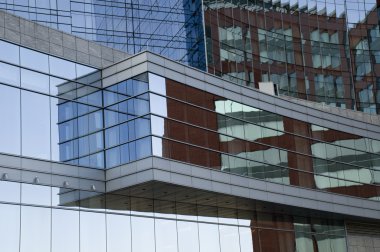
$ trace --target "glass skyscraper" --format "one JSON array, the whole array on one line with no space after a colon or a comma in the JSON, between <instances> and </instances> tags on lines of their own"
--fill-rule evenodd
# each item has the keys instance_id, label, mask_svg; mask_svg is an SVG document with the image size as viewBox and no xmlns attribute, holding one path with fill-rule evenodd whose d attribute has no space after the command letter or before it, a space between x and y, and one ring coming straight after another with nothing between
<instances>
[{"instance_id":1,"label":"glass skyscraper","mask_svg":"<svg viewBox=\"0 0 380 252\"><path fill-rule=\"evenodd\" d=\"M378 2L365 0L327 1L278 0L274 1L104 1L86 0L41 1L11 0L0 2L0 119L0 251L9 252L140 252L165 252L376 251L380 249L380 126L377 66L379 22Z\"/></svg>"}]
</instances>

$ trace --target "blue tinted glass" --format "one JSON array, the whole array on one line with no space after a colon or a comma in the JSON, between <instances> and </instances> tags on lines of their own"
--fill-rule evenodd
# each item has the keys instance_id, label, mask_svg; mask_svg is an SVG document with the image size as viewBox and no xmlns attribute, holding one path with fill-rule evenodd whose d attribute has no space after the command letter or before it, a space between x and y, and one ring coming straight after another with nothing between
<instances>
[{"instance_id":1,"label":"blue tinted glass","mask_svg":"<svg viewBox=\"0 0 380 252\"><path fill-rule=\"evenodd\" d=\"M72 80L76 78L76 72L75 63L61 59L55 57L49 56L50 75L51 74L57 76L61 78L64 78Z\"/></svg>"},{"instance_id":2,"label":"blue tinted glass","mask_svg":"<svg viewBox=\"0 0 380 252\"><path fill-rule=\"evenodd\" d=\"M135 136L136 138L140 138L146 136L150 134L150 120L145 118L139 118L135 120Z\"/></svg>"},{"instance_id":3,"label":"blue tinted glass","mask_svg":"<svg viewBox=\"0 0 380 252\"><path fill-rule=\"evenodd\" d=\"M117 112L116 111L112 111L107 109L105 111L105 127L109 127L118 123L119 121L119 117Z\"/></svg>"},{"instance_id":4,"label":"blue tinted glass","mask_svg":"<svg viewBox=\"0 0 380 252\"><path fill-rule=\"evenodd\" d=\"M77 137L77 126L78 124L76 119L75 119L73 120L72 120L59 124L59 136L60 142L66 141L73 138Z\"/></svg>"},{"instance_id":5,"label":"blue tinted glass","mask_svg":"<svg viewBox=\"0 0 380 252\"><path fill-rule=\"evenodd\" d=\"M0 56L0 60L3 61L4 61L18 65L19 65L19 47L13 44L5 42L0 40L0 52L1 52Z\"/></svg>"},{"instance_id":6,"label":"blue tinted glass","mask_svg":"<svg viewBox=\"0 0 380 252\"><path fill-rule=\"evenodd\" d=\"M22 66L39 71L46 73L49 73L48 55L44 54L31 50L22 47L20 48L20 52L21 66Z\"/></svg>"},{"instance_id":7,"label":"blue tinted glass","mask_svg":"<svg viewBox=\"0 0 380 252\"><path fill-rule=\"evenodd\" d=\"M79 166L83 166L88 167L90 166L90 157L88 156L80 158L79 158L78 162Z\"/></svg>"},{"instance_id":8,"label":"blue tinted glass","mask_svg":"<svg viewBox=\"0 0 380 252\"><path fill-rule=\"evenodd\" d=\"M118 94L114 92L106 91L102 92L104 93L104 106L108 106L117 102L118 102Z\"/></svg>"},{"instance_id":9,"label":"blue tinted glass","mask_svg":"<svg viewBox=\"0 0 380 252\"><path fill-rule=\"evenodd\" d=\"M124 123L119 126L120 128L120 143L124 143L129 141L129 134L128 123Z\"/></svg>"},{"instance_id":10,"label":"blue tinted glass","mask_svg":"<svg viewBox=\"0 0 380 252\"><path fill-rule=\"evenodd\" d=\"M151 139L149 136L148 138L144 138L136 141L136 159L139 159L150 156L151 154Z\"/></svg>"},{"instance_id":11,"label":"blue tinted glass","mask_svg":"<svg viewBox=\"0 0 380 252\"><path fill-rule=\"evenodd\" d=\"M0 63L0 73L7 73L5 74L0 74L0 82L3 83L12 85L16 86L20 86L20 69L21 68L10 65L2 63Z\"/></svg>"},{"instance_id":12,"label":"blue tinted glass","mask_svg":"<svg viewBox=\"0 0 380 252\"><path fill-rule=\"evenodd\" d=\"M92 113L88 115L89 121L89 132L93 132L99 130L103 128L103 120L102 111L100 110L97 111Z\"/></svg>"},{"instance_id":13,"label":"blue tinted glass","mask_svg":"<svg viewBox=\"0 0 380 252\"><path fill-rule=\"evenodd\" d=\"M129 141L132 141L136 139L135 128L135 121L131 121L127 123L128 125L128 129L129 131L128 130L129 137Z\"/></svg>"},{"instance_id":14,"label":"blue tinted glass","mask_svg":"<svg viewBox=\"0 0 380 252\"><path fill-rule=\"evenodd\" d=\"M90 151L89 144L89 137L87 136L85 137L84 137L78 139L79 149L78 147L79 152L79 156L83 156L88 155Z\"/></svg>"},{"instance_id":15,"label":"blue tinted glass","mask_svg":"<svg viewBox=\"0 0 380 252\"><path fill-rule=\"evenodd\" d=\"M68 120L77 116L77 104L72 102L69 102L64 100L60 100L58 106L58 114L59 122L61 122L67 120Z\"/></svg>"},{"instance_id":16,"label":"blue tinted glass","mask_svg":"<svg viewBox=\"0 0 380 252\"><path fill-rule=\"evenodd\" d=\"M148 83L146 82L135 80L133 80L133 84L134 94L136 95L141 94L147 91L148 91Z\"/></svg>"},{"instance_id":17,"label":"blue tinted glass","mask_svg":"<svg viewBox=\"0 0 380 252\"><path fill-rule=\"evenodd\" d=\"M106 164L107 168L110 168L115 166L120 165L120 151L119 147L115 147L115 148L107 150L106 153Z\"/></svg>"},{"instance_id":18,"label":"blue tinted glass","mask_svg":"<svg viewBox=\"0 0 380 252\"><path fill-rule=\"evenodd\" d=\"M105 131L105 138L106 148L108 148L119 144L119 126L115 126L117 127L110 128Z\"/></svg>"},{"instance_id":19,"label":"blue tinted glass","mask_svg":"<svg viewBox=\"0 0 380 252\"><path fill-rule=\"evenodd\" d=\"M94 154L90 155L90 167L99 168L104 168L104 153L102 152L101 152Z\"/></svg>"},{"instance_id":20,"label":"blue tinted glass","mask_svg":"<svg viewBox=\"0 0 380 252\"><path fill-rule=\"evenodd\" d=\"M33 71L22 69L21 70L21 86L27 89L35 90L36 91L45 93L49 93L49 76L47 75L38 73Z\"/></svg>"},{"instance_id":21,"label":"blue tinted glass","mask_svg":"<svg viewBox=\"0 0 380 252\"><path fill-rule=\"evenodd\" d=\"M136 160L136 142L133 142L129 143L129 157L131 162Z\"/></svg>"},{"instance_id":22,"label":"blue tinted glass","mask_svg":"<svg viewBox=\"0 0 380 252\"><path fill-rule=\"evenodd\" d=\"M9 86L0 85L0 117L4 119L1 120L0 127L0 152L15 154L19 155L21 150L20 145L21 140L20 137L21 133L20 126L20 115L20 90L15 88L7 87Z\"/></svg>"},{"instance_id":23,"label":"blue tinted glass","mask_svg":"<svg viewBox=\"0 0 380 252\"><path fill-rule=\"evenodd\" d=\"M82 116L78 118L78 136L80 136L85 135L89 133L89 128L88 121L89 123L88 116L89 115L84 115L86 116Z\"/></svg>"},{"instance_id":24,"label":"blue tinted glass","mask_svg":"<svg viewBox=\"0 0 380 252\"><path fill-rule=\"evenodd\" d=\"M121 160L121 164L125 164L129 162L130 161L129 156L129 144L125 144L120 146Z\"/></svg>"},{"instance_id":25,"label":"blue tinted glass","mask_svg":"<svg viewBox=\"0 0 380 252\"><path fill-rule=\"evenodd\" d=\"M21 102L22 116L21 120L22 126L22 155L38 158L46 159L50 159L50 101L48 96L38 94L25 91L21 91Z\"/></svg>"},{"instance_id":26,"label":"blue tinted glass","mask_svg":"<svg viewBox=\"0 0 380 252\"><path fill-rule=\"evenodd\" d=\"M102 132L98 132L98 133L93 134L89 136L89 139L90 153L93 153L98 151L103 150L103 136Z\"/></svg>"}]
</instances>

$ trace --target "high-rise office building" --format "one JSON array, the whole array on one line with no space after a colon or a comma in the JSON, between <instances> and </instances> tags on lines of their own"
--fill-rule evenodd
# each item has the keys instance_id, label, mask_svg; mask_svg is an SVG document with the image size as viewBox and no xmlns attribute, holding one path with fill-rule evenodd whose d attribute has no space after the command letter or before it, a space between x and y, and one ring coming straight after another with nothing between
<instances>
[{"instance_id":1,"label":"high-rise office building","mask_svg":"<svg viewBox=\"0 0 380 252\"><path fill-rule=\"evenodd\" d=\"M380 251L380 126L377 64L379 28L377 6L375 1L207 1L33 1L13 0L0 2L0 53L0 228L0 251L13 252L120 252L175 252L330 251Z\"/></svg>"}]
</instances>

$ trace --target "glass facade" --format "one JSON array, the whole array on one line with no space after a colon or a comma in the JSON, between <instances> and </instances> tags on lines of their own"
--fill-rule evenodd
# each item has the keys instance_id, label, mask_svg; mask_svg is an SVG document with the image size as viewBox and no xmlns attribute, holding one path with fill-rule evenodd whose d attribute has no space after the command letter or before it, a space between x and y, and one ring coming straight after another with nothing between
<instances>
[{"instance_id":1,"label":"glass facade","mask_svg":"<svg viewBox=\"0 0 380 252\"><path fill-rule=\"evenodd\" d=\"M131 55L146 50L151 51L200 69L205 69L206 67L201 0L152 1L140 0L142 1L120 0L103 1L97 0L80 0L76 1L68 0L0 0L0 8L22 17L59 30L65 31L86 39L98 42L104 45L125 51Z\"/></svg>"},{"instance_id":2,"label":"glass facade","mask_svg":"<svg viewBox=\"0 0 380 252\"><path fill-rule=\"evenodd\" d=\"M252 107L205 92L168 79L161 78L161 81L155 80L149 85L160 83L162 87L155 89L151 95L153 147L153 155L164 157L193 164L287 185L292 185L315 189L376 200L380 200L380 165L380 142L375 140L323 127L276 114Z\"/></svg>"},{"instance_id":3,"label":"glass facade","mask_svg":"<svg viewBox=\"0 0 380 252\"><path fill-rule=\"evenodd\" d=\"M244 1L204 0L204 16L207 52L208 71L222 77L240 84L258 88L258 82L274 82L280 94L323 103L336 107L355 109L368 113L378 114L380 110L379 104L380 94L378 81L380 74L378 70L379 38L379 18L378 14L379 2L375 0L349 0L339 1L317 0L288 0L274 1L254 0Z\"/></svg>"},{"instance_id":4,"label":"glass facade","mask_svg":"<svg viewBox=\"0 0 380 252\"><path fill-rule=\"evenodd\" d=\"M241 209L234 207L228 208L215 205L211 202L193 202L193 199L172 201L165 199L155 199L131 196L120 191L105 195L66 188L61 188L4 181L0 181L0 189L10 193L0 195L0 234L1 240L0 247L1 251L14 252L58 252L62 251L83 252L156 251L169 252L223 252L240 251L244 252L261 251L323 251L340 252L346 251L346 237L343 221L318 218L308 218L246 208ZM179 187L177 191L184 190Z\"/></svg>"},{"instance_id":5,"label":"glass facade","mask_svg":"<svg viewBox=\"0 0 380 252\"><path fill-rule=\"evenodd\" d=\"M6 52L0 56L0 68L4 74L0 81L0 115L6 119L0 125L0 152L8 154L18 155L40 159L62 162L69 164L102 169L112 167L151 155L150 125L147 74L119 83L103 90L101 85L101 74L99 70L24 48L4 41L0 41L0 51Z\"/></svg>"}]
</instances>

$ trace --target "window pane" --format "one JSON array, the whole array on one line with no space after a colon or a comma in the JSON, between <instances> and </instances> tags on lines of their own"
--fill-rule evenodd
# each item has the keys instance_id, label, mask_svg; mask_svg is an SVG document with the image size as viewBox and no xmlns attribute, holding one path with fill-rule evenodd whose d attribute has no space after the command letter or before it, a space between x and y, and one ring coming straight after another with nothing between
<instances>
[{"instance_id":1,"label":"window pane","mask_svg":"<svg viewBox=\"0 0 380 252\"><path fill-rule=\"evenodd\" d=\"M199 231L200 247L200 251L203 252L220 252L219 239L218 225L213 224L209 224L199 223Z\"/></svg>"},{"instance_id":2,"label":"window pane","mask_svg":"<svg viewBox=\"0 0 380 252\"><path fill-rule=\"evenodd\" d=\"M51 204L51 187L47 186L36 185L30 184L24 184L24 182L21 186L21 203L28 204L34 204L50 206Z\"/></svg>"},{"instance_id":3,"label":"window pane","mask_svg":"<svg viewBox=\"0 0 380 252\"><path fill-rule=\"evenodd\" d=\"M50 102L48 96L41 95L25 91L22 91L22 155L27 156L44 159L50 159Z\"/></svg>"},{"instance_id":4,"label":"window pane","mask_svg":"<svg viewBox=\"0 0 380 252\"><path fill-rule=\"evenodd\" d=\"M0 63L0 73L7 73L5 74L1 74L0 77L0 82L3 83L16 86L20 86L20 69L21 68L10 65L2 63Z\"/></svg>"},{"instance_id":5,"label":"window pane","mask_svg":"<svg viewBox=\"0 0 380 252\"><path fill-rule=\"evenodd\" d=\"M49 73L48 59L48 55L43 54L35 51L20 47L20 52L21 66L23 66L29 68L46 73Z\"/></svg>"},{"instance_id":6,"label":"window pane","mask_svg":"<svg viewBox=\"0 0 380 252\"><path fill-rule=\"evenodd\" d=\"M20 203L20 188L21 184L20 183L4 181L0 181L0 201L6 202L19 203Z\"/></svg>"},{"instance_id":7,"label":"window pane","mask_svg":"<svg viewBox=\"0 0 380 252\"><path fill-rule=\"evenodd\" d=\"M21 150L20 147L21 143L21 139L20 137L21 133L20 128L20 92L18 89L0 85L0 114L1 118L6 118L6 120L2 120L0 124L0 152L2 152L19 155Z\"/></svg>"},{"instance_id":8,"label":"window pane","mask_svg":"<svg viewBox=\"0 0 380 252\"><path fill-rule=\"evenodd\" d=\"M51 209L47 208L30 207L26 206L22 206L21 209L21 252L50 252L50 244L51 236L50 238L51 216Z\"/></svg>"},{"instance_id":9,"label":"window pane","mask_svg":"<svg viewBox=\"0 0 380 252\"><path fill-rule=\"evenodd\" d=\"M239 227L240 242L241 252L250 252L254 251L253 248L253 236L250 228L248 227Z\"/></svg>"},{"instance_id":10,"label":"window pane","mask_svg":"<svg viewBox=\"0 0 380 252\"><path fill-rule=\"evenodd\" d=\"M19 63L19 47L13 44L2 41L0 41L0 49L1 53L0 56L0 60L12 63L18 65Z\"/></svg>"},{"instance_id":11,"label":"window pane","mask_svg":"<svg viewBox=\"0 0 380 252\"><path fill-rule=\"evenodd\" d=\"M48 75L42 74L36 72L23 69L21 69L21 86L27 89L38 91L38 92L49 93L49 79Z\"/></svg>"},{"instance_id":12,"label":"window pane","mask_svg":"<svg viewBox=\"0 0 380 252\"><path fill-rule=\"evenodd\" d=\"M131 225L130 216L120 215L113 215L109 214L107 217L107 251L110 252L119 252L117 251L130 252L131 250Z\"/></svg>"},{"instance_id":13,"label":"window pane","mask_svg":"<svg viewBox=\"0 0 380 252\"><path fill-rule=\"evenodd\" d=\"M219 226L220 240L221 252L240 251L239 238L239 231L237 226L231 226L221 225Z\"/></svg>"},{"instance_id":14,"label":"window pane","mask_svg":"<svg viewBox=\"0 0 380 252\"><path fill-rule=\"evenodd\" d=\"M69 79L72 80L76 78L76 72L75 63L61 59L55 57L49 56L50 74L63 78Z\"/></svg>"},{"instance_id":15,"label":"window pane","mask_svg":"<svg viewBox=\"0 0 380 252\"><path fill-rule=\"evenodd\" d=\"M154 227L154 223L153 219L140 217L133 217L132 215L132 251L135 252L140 252L155 251L155 246Z\"/></svg>"},{"instance_id":16,"label":"window pane","mask_svg":"<svg viewBox=\"0 0 380 252\"><path fill-rule=\"evenodd\" d=\"M179 252L195 252L199 251L198 229L197 224L198 223L192 222L188 222L178 221L177 223L178 235L178 248Z\"/></svg>"},{"instance_id":17,"label":"window pane","mask_svg":"<svg viewBox=\"0 0 380 252\"><path fill-rule=\"evenodd\" d=\"M0 235L1 239L0 246L0 251L13 252L19 252L20 218L20 206L12 205L0 204ZM1 193L2 192L0 188Z\"/></svg>"},{"instance_id":18,"label":"window pane","mask_svg":"<svg viewBox=\"0 0 380 252\"><path fill-rule=\"evenodd\" d=\"M62 210L58 209L52 209L52 251L57 252L79 252L79 211Z\"/></svg>"},{"instance_id":19,"label":"window pane","mask_svg":"<svg viewBox=\"0 0 380 252\"><path fill-rule=\"evenodd\" d=\"M105 214L87 212L81 211L80 216L80 252L106 252L106 239Z\"/></svg>"},{"instance_id":20,"label":"window pane","mask_svg":"<svg viewBox=\"0 0 380 252\"><path fill-rule=\"evenodd\" d=\"M177 236L176 225L176 221L167 220L161 219L156 219L155 222L155 228L156 236L155 234L156 242L156 252L176 252L177 250Z\"/></svg>"}]
</instances>

